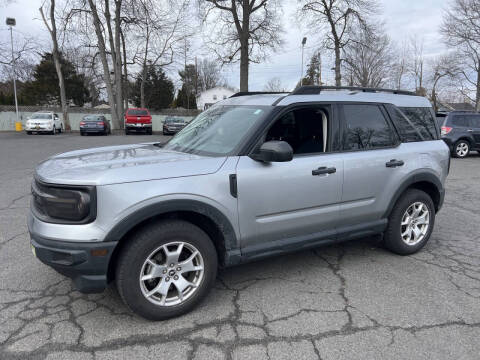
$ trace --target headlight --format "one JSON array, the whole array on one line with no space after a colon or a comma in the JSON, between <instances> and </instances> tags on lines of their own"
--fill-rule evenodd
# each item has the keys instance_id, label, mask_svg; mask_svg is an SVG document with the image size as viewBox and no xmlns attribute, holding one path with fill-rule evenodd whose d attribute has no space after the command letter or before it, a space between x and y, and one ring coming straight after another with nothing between
<instances>
[{"instance_id":1,"label":"headlight","mask_svg":"<svg viewBox=\"0 0 480 360\"><path fill-rule=\"evenodd\" d=\"M96 216L96 194L95 187L91 186L66 186L46 184L34 179L32 186L32 209L37 217L46 222L61 223L85 224L93 221Z\"/></svg>"}]
</instances>

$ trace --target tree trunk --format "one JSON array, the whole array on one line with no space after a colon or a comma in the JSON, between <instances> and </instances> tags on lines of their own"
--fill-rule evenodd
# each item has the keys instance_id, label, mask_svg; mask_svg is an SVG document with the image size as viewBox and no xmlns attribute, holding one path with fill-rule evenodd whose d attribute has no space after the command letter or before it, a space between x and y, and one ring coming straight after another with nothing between
<instances>
[{"instance_id":1,"label":"tree trunk","mask_svg":"<svg viewBox=\"0 0 480 360\"><path fill-rule=\"evenodd\" d=\"M51 0L50 7L50 15L51 27L49 26L45 17L43 11L42 7L39 8L43 20L51 36L53 44L53 49L52 53L54 61L56 71L59 82L60 98L64 124L65 124L65 130L71 130L68 114L68 106L66 96L65 82L64 80L63 73L60 61L60 55L58 45L56 24L55 15L55 0Z\"/></svg>"},{"instance_id":2,"label":"tree trunk","mask_svg":"<svg viewBox=\"0 0 480 360\"><path fill-rule=\"evenodd\" d=\"M341 63L340 46L339 42L335 41L335 85L338 87L342 86L341 85Z\"/></svg>"},{"instance_id":3,"label":"tree trunk","mask_svg":"<svg viewBox=\"0 0 480 360\"><path fill-rule=\"evenodd\" d=\"M126 47L124 35L122 30L121 35L122 44L123 56L123 81L124 101L124 109L128 108L129 93L128 72L127 66Z\"/></svg>"},{"instance_id":4,"label":"tree trunk","mask_svg":"<svg viewBox=\"0 0 480 360\"><path fill-rule=\"evenodd\" d=\"M122 0L115 0L115 20L114 18L115 25L115 46L113 50L112 48L112 53L115 52L115 68L114 72L115 74L116 96L116 103L117 115L120 120L124 116L123 100L123 87L122 66L121 43L120 35L121 31L121 12Z\"/></svg>"},{"instance_id":5,"label":"tree trunk","mask_svg":"<svg viewBox=\"0 0 480 360\"><path fill-rule=\"evenodd\" d=\"M240 42L241 46L240 53L240 91L244 91L247 92L249 87L248 83L249 81L249 50L248 43L250 35L250 29L249 25L250 15L250 4L249 0L243 0L242 5L243 5L242 14L242 32L240 35Z\"/></svg>"},{"instance_id":6,"label":"tree trunk","mask_svg":"<svg viewBox=\"0 0 480 360\"><path fill-rule=\"evenodd\" d=\"M110 78L110 72L108 64L105 44L105 40L103 34L101 25L96 6L94 3L94 0L88 0L90 7L93 19L94 26L97 37L98 46L104 74L104 79L106 86L112 120L113 127L117 129L123 128L123 123L121 124L116 112L114 95L113 90L112 84Z\"/></svg>"},{"instance_id":7,"label":"tree trunk","mask_svg":"<svg viewBox=\"0 0 480 360\"><path fill-rule=\"evenodd\" d=\"M475 108L476 112L480 112L480 66L477 70L477 76L476 89Z\"/></svg>"},{"instance_id":8,"label":"tree trunk","mask_svg":"<svg viewBox=\"0 0 480 360\"><path fill-rule=\"evenodd\" d=\"M145 61L142 71L142 75L140 87L140 106L141 108L145 108L145 85L147 73L146 63Z\"/></svg>"}]
</instances>

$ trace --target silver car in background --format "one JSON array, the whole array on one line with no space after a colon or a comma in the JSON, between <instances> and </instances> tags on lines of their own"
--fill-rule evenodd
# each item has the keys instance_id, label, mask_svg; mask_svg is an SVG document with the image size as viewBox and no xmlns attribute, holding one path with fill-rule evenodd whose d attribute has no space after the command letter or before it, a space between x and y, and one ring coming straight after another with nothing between
<instances>
[{"instance_id":1,"label":"silver car in background","mask_svg":"<svg viewBox=\"0 0 480 360\"><path fill-rule=\"evenodd\" d=\"M33 251L40 260L72 279L79 290L85 292L102 292L110 281L114 281L123 300L134 312L148 319L160 320L186 313L201 301L214 283L219 266L230 266L270 256L373 235L381 235L386 248L397 254L406 255L419 251L427 242L433 230L436 214L442 206L450 158L448 148L441 139L431 106L427 99L404 92L381 89L302 87L289 94L239 94L216 104L199 115L166 144L155 143L115 146L73 151L52 157L37 166L32 185L32 200L28 223Z\"/></svg>"}]
</instances>

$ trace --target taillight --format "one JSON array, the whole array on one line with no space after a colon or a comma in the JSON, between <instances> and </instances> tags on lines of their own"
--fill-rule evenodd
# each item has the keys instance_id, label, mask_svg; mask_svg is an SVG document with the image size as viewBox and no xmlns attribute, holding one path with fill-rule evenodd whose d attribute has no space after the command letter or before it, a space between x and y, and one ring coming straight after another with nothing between
<instances>
[{"instance_id":1,"label":"taillight","mask_svg":"<svg viewBox=\"0 0 480 360\"><path fill-rule=\"evenodd\" d=\"M441 134L442 136L448 134L450 131L451 133L452 127L442 126L441 129Z\"/></svg>"},{"instance_id":2,"label":"taillight","mask_svg":"<svg viewBox=\"0 0 480 360\"><path fill-rule=\"evenodd\" d=\"M80 126L82 126L86 124L84 123L86 122L82 121L80 122Z\"/></svg>"},{"instance_id":3,"label":"taillight","mask_svg":"<svg viewBox=\"0 0 480 360\"><path fill-rule=\"evenodd\" d=\"M98 125L104 126L104 122L102 121L100 122L95 123Z\"/></svg>"}]
</instances>

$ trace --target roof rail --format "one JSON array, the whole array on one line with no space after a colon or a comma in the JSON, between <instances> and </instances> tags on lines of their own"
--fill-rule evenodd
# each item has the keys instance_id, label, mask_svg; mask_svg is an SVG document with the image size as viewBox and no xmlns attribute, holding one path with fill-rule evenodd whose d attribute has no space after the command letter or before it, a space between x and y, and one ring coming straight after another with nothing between
<instances>
[{"instance_id":1,"label":"roof rail","mask_svg":"<svg viewBox=\"0 0 480 360\"><path fill-rule=\"evenodd\" d=\"M407 95L418 96L413 92L403 90L399 90L378 88L361 87L347 86L314 86L310 85L308 86L302 86L292 92L291 95L305 95L320 94L324 90L348 90L362 92L370 92L375 93L380 92L384 92L403 95Z\"/></svg>"},{"instance_id":2,"label":"roof rail","mask_svg":"<svg viewBox=\"0 0 480 360\"><path fill-rule=\"evenodd\" d=\"M229 97L236 97L252 95L272 94L287 94L290 92L238 92Z\"/></svg>"}]
</instances>

